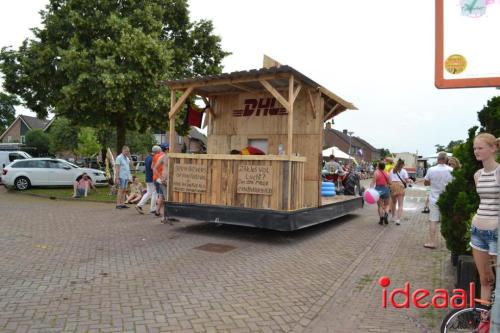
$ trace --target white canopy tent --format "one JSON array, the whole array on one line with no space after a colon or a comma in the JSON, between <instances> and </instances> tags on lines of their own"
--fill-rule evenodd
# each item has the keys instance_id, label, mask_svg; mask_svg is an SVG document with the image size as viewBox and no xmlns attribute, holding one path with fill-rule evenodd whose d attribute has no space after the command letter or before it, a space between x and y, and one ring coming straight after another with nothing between
<instances>
[{"instance_id":1,"label":"white canopy tent","mask_svg":"<svg viewBox=\"0 0 500 333\"><path fill-rule=\"evenodd\" d=\"M332 147L325 149L322 152L322 156L325 157L329 157L327 156L333 155L337 158L344 159L350 159L354 161L355 161L355 159L335 146L332 146Z\"/></svg>"}]
</instances>

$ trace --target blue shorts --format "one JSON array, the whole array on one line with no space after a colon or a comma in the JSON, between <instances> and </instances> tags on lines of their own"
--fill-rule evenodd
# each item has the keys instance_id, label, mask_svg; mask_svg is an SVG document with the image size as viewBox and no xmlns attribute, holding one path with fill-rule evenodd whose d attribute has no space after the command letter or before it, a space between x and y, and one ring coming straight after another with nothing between
<instances>
[{"instance_id":1,"label":"blue shorts","mask_svg":"<svg viewBox=\"0 0 500 333\"><path fill-rule=\"evenodd\" d=\"M375 188L376 191L378 191L381 199L388 199L390 196L390 192L388 187L383 185L376 185Z\"/></svg>"},{"instance_id":2,"label":"blue shorts","mask_svg":"<svg viewBox=\"0 0 500 333\"><path fill-rule=\"evenodd\" d=\"M470 243L471 247L479 251L486 252L491 255L497 255L497 247L498 229L490 230L483 230L476 227L477 226L471 225L471 241Z\"/></svg>"},{"instance_id":3,"label":"blue shorts","mask_svg":"<svg viewBox=\"0 0 500 333\"><path fill-rule=\"evenodd\" d=\"M126 189L128 185L129 180L128 179L120 178L119 179L119 188L122 189Z\"/></svg>"},{"instance_id":4,"label":"blue shorts","mask_svg":"<svg viewBox=\"0 0 500 333\"><path fill-rule=\"evenodd\" d=\"M85 192L86 192L84 188L77 188L76 193L76 197L81 197L85 196Z\"/></svg>"},{"instance_id":5,"label":"blue shorts","mask_svg":"<svg viewBox=\"0 0 500 333\"><path fill-rule=\"evenodd\" d=\"M154 182L154 183L157 194L163 196L164 194L163 188L162 184L157 181Z\"/></svg>"}]
</instances>

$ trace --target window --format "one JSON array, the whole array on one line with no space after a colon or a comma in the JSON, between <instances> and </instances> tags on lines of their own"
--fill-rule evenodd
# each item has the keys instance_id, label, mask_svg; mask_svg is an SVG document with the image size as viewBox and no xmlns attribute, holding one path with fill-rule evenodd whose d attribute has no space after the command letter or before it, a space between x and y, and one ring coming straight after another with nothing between
<instances>
[{"instance_id":1,"label":"window","mask_svg":"<svg viewBox=\"0 0 500 333\"><path fill-rule=\"evenodd\" d=\"M266 139L249 139L248 141L248 145L259 149L263 151L266 154L268 154L268 140ZM276 153L277 155L277 152Z\"/></svg>"},{"instance_id":2,"label":"window","mask_svg":"<svg viewBox=\"0 0 500 333\"><path fill-rule=\"evenodd\" d=\"M68 166L66 163L59 161L52 160L48 161L49 168L53 168L60 169L69 168L69 164Z\"/></svg>"},{"instance_id":3,"label":"window","mask_svg":"<svg viewBox=\"0 0 500 333\"><path fill-rule=\"evenodd\" d=\"M28 168L47 168L47 161L43 160L28 160L27 163L25 167Z\"/></svg>"},{"instance_id":4,"label":"window","mask_svg":"<svg viewBox=\"0 0 500 333\"><path fill-rule=\"evenodd\" d=\"M26 168L28 164L29 161L18 161L20 162L13 163L11 167L14 168Z\"/></svg>"},{"instance_id":5,"label":"window","mask_svg":"<svg viewBox=\"0 0 500 333\"><path fill-rule=\"evenodd\" d=\"M19 138L21 139L21 143L24 144L25 142L25 136L23 135Z\"/></svg>"},{"instance_id":6,"label":"window","mask_svg":"<svg viewBox=\"0 0 500 333\"><path fill-rule=\"evenodd\" d=\"M7 143L11 143L12 141L12 137L11 136L7 136Z\"/></svg>"},{"instance_id":7,"label":"window","mask_svg":"<svg viewBox=\"0 0 500 333\"><path fill-rule=\"evenodd\" d=\"M12 162L15 160L21 159L25 159L25 157L17 153L10 153L9 156L9 161Z\"/></svg>"}]
</instances>

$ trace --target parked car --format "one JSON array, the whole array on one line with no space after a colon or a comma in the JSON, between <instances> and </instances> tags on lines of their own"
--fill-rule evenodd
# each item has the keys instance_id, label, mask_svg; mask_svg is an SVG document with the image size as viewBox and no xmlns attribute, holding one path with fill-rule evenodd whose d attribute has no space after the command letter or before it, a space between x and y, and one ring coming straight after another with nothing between
<instances>
[{"instance_id":1,"label":"parked car","mask_svg":"<svg viewBox=\"0 0 500 333\"><path fill-rule=\"evenodd\" d=\"M32 158L32 156L27 153L23 151L0 151L0 165L2 168L6 166L15 160L19 159L23 159Z\"/></svg>"},{"instance_id":2,"label":"parked car","mask_svg":"<svg viewBox=\"0 0 500 333\"><path fill-rule=\"evenodd\" d=\"M19 159L23 159L32 158L29 154L23 151L0 151L0 165L3 169L5 167L14 161ZM0 182L2 181L2 177L0 175Z\"/></svg>"},{"instance_id":3,"label":"parked car","mask_svg":"<svg viewBox=\"0 0 500 333\"><path fill-rule=\"evenodd\" d=\"M78 176L85 172L89 175L94 184L99 185L107 184L107 180L104 172L96 169L85 168L81 168L73 164L61 159L43 158L30 158L32 159L17 160L3 168L2 179L5 186L15 188L18 190L25 190L33 186L72 186Z\"/></svg>"},{"instance_id":4,"label":"parked car","mask_svg":"<svg viewBox=\"0 0 500 333\"><path fill-rule=\"evenodd\" d=\"M137 162L136 162L135 166L135 170L136 174L138 172L143 172L144 174L145 170L145 166L144 161L139 161Z\"/></svg>"}]
</instances>

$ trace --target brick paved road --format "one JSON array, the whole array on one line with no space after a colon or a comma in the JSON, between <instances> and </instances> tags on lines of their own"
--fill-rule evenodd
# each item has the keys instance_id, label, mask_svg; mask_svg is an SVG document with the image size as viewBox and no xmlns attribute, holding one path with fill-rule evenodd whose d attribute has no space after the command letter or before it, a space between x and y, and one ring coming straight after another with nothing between
<instances>
[{"instance_id":1,"label":"brick paved road","mask_svg":"<svg viewBox=\"0 0 500 333\"><path fill-rule=\"evenodd\" d=\"M434 288L442 284L443 263L447 254L445 250L432 252L422 247L426 226L417 210L407 210L408 219L400 226L379 227L374 219L374 207L368 207L351 216L323 225L292 233L283 233L186 221L171 226L161 225L154 216L139 216L133 209L116 211L112 205L48 200L7 192L0 186L0 332L253 332L430 332L441 314L432 311L382 310L380 306L380 289L375 281L383 274L390 275L394 286L401 286L407 279L419 287ZM206 252L195 248L208 243L229 245L236 248L226 253ZM409 209L421 205L420 198L408 199Z\"/></svg>"}]
</instances>

